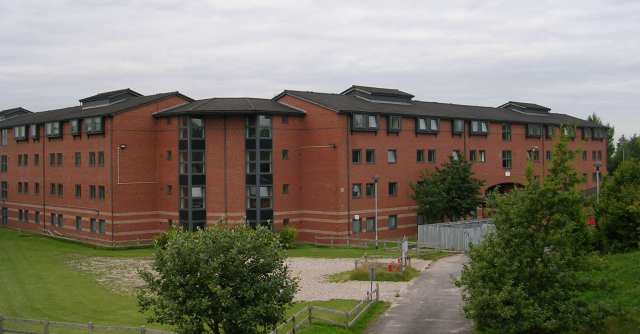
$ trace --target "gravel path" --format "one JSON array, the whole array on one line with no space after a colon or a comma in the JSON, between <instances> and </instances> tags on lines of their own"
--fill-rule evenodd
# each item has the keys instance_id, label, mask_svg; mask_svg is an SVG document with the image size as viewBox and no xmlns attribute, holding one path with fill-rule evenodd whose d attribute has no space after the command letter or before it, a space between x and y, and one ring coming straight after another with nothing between
<instances>
[{"instance_id":1,"label":"gravel path","mask_svg":"<svg viewBox=\"0 0 640 334\"><path fill-rule=\"evenodd\" d=\"M354 259L322 259L300 258L288 258L288 262L292 275L300 277L300 289L296 296L296 300L319 300L342 299L362 299L369 288L369 282L357 281L352 281L340 283L327 282L327 276L338 272L342 272L354 269ZM393 301L399 297L395 296L403 296L410 282L379 282L380 288L380 299L388 301ZM412 266L421 271L427 268L432 261L413 259Z\"/></svg>"}]
</instances>

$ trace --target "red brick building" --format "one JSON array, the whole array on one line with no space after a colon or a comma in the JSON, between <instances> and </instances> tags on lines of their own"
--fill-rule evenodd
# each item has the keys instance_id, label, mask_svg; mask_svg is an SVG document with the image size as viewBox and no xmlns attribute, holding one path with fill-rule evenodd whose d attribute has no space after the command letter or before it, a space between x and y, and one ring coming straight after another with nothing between
<instances>
[{"instance_id":1,"label":"red brick building","mask_svg":"<svg viewBox=\"0 0 640 334\"><path fill-rule=\"evenodd\" d=\"M409 186L424 169L432 170L453 156L472 160L475 175L485 181L485 192L499 185L503 189L523 184L526 166L531 162L537 177L544 178L553 157L552 147L561 135L571 137L570 147L581 151L575 167L586 176L585 190L595 186L595 163L606 158L606 128L567 115L551 113L549 109L535 104L510 102L496 108L417 101L410 94L394 89L353 86L339 94L287 90L271 99L245 98L214 98L195 101L177 92L144 96L129 89L101 93L81 100L78 106L41 112L23 112L0 121L0 172L1 226L111 246L147 243L171 225L200 228L226 217L228 222L297 227L301 241L312 241L315 236L348 236L372 237L375 226L374 178L378 180L378 231L383 239L415 234L418 218Z\"/></svg>"}]
</instances>

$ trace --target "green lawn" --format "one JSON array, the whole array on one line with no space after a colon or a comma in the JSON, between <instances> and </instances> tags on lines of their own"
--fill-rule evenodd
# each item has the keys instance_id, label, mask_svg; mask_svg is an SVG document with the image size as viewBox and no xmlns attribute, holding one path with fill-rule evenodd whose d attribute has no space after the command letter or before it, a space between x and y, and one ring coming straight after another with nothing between
<instances>
[{"instance_id":1,"label":"green lawn","mask_svg":"<svg viewBox=\"0 0 640 334\"><path fill-rule=\"evenodd\" d=\"M603 281L606 288L603 290L591 292L584 295L586 300L604 302L611 306L618 315L610 318L607 322L607 329L605 333L613 334L632 333L640 333L640 251L630 253L610 255L604 257L607 264L604 270L598 273L597 277Z\"/></svg>"},{"instance_id":2,"label":"green lawn","mask_svg":"<svg viewBox=\"0 0 640 334\"><path fill-rule=\"evenodd\" d=\"M326 258L359 258L365 256L379 256L395 258L401 255L398 248L393 248L385 249L381 247L377 248L373 247L363 248L355 247L351 248L343 247L337 247L319 246L304 244L297 244L295 248L287 250L288 256L293 257ZM419 258L426 260L436 260L449 255L447 252L432 250L421 250ZM409 256L415 256L415 251L411 251Z\"/></svg>"},{"instance_id":3,"label":"green lawn","mask_svg":"<svg viewBox=\"0 0 640 334\"><path fill-rule=\"evenodd\" d=\"M376 302L371 307L368 312L361 317L354 325L354 326L348 329L344 328L336 328L338 327L322 324L314 324L309 327L305 327L298 333L303 334L362 334L367 329L368 325L372 323L389 308L390 304L386 302Z\"/></svg>"},{"instance_id":4,"label":"green lawn","mask_svg":"<svg viewBox=\"0 0 640 334\"><path fill-rule=\"evenodd\" d=\"M407 282L420 275L419 271L411 267L407 267L404 272L389 272L382 266L376 270L376 280L379 281L402 282ZM360 269L336 273L329 276L328 279L331 282L335 282L337 283L351 281L369 281L369 273L368 269Z\"/></svg>"}]
</instances>

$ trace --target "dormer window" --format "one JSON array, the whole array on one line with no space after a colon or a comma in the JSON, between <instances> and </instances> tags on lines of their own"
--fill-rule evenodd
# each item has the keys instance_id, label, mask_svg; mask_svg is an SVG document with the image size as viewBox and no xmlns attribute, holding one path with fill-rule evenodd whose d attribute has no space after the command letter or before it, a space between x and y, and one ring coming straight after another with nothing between
<instances>
[{"instance_id":1,"label":"dormer window","mask_svg":"<svg viewBox=\"0 0 640 334\"><path fill-rule=\"evenodd\" d=\"M377 121L377 117L374 115L370 115L359 113L355 113L352 117L352 131L377 131L378 127Z\"/></svg>"},{"instance_id":2,"label":"dormer window","mask_svg":"<svg viewBox=\"0 0 640 334\"><path fill-rule=\"evenodd\" d=\"M80 124L81 124L80 120L76 119L70 121L71 134L75 136L77 136L81 134L81 128Z\"/></svg>"},{"instance_id":3,"label":"dormer window","mask_svg":"<svg viewBox=\"0 0 640 334\"><path fill-rule=\"evenodd\" d=\"M58 121L54 122L50 122L45 124L45 133L48 138L52 138L61 137L62 135L61 127L61 123Z\"/></svg>"},{"instance_id":4,"label":"dormer window","mask_svg":"<svg viewBox=\"0 0 640 334\"><path fill-rule=\"evenodd\" d=\"M484 121L471 121L471 125L470 132L471 135L487 135L488 133L488 122Z\"/></svg>"},{"instance_id":5,"label":"dormer window","mask_svg":"<svg viewBox=\"0 0 640 334\"><path fill-rule=\"evenodd\" d=\"M538 124L527 124L527 131L526 133L527 137L534 138L540 138L542 135L542 125Z\"/></svg>"},{"instance_id":6,"label":"dormer window","mask_svg":"<svg viewBox=\"0 0 640 334\"><path fill-rule=\"evenodd\" d=\"M570 126L564 126L562 129L562 133L563 137L567 138L574 139L576 135L575 128Z\"/></svg>"},{"instance_id":7,"label":"dormer window","mask_svg":"<svg viewBox=\"0 0 640 334\"><path fill-rule=\"evenodd\" d=\"M88 134L97 134L104 133L103 122L103 118L101 117L91 117L93 118L88 118L84 120L86 125L87 133Z\"/></svg>"},{"instance_id":8,"label":"dormer window","mask_svg":"<svg viewBox=\"0 0 640 334\"><path fill-rule=\"evenodd\" d=\"M399 116L389 116L388 119L388 132L393 133L399 133L401 129L401 117Z\"/></svg>"},{"instance_id":9,"label":"dormer window","mask_svg":"<svg viewBox=\"0 0 640 334\"><path fill-rule=\"evenodd\" d=\"M552 125L546 125L545 128L545 135L547 139L551 139L553 138L555 134L555 130L556 126Z\"/></svg>"},{"instance_id":10,"label":"dormer window","mask_svg":"<svg viewBox=\"0 0 640 334\"><path fill-rule=\"evenodd\" d=\"M460 135L464 133L464 120L457 119L452 121L452 133L455 135Z\"/></svg>"},{"instance_id":11,"label":"dormer window","mask_svg":"<svg viewBox=\"0 0 640 334\"><path fill-rule=\"evenodd\" d=\"M438 119L432 118L417 118L416 123L416 132L421 133L433 133L437 134L439 130L439 123Z\"/></svg>"},{"instance_id":12,"label":"dormer window","mask_svg":"<svg viewBox=\"0 0 640 334\"><path fill-rule=\"evenodd\" d=\"M33 139L39 139L39 125L35 124L31 124L33 125L30 125L30 137Z\"/></svg>"},{"instance_id":13,"label":"dormer window","mask_svg":"<svg viewBox=\"0 0 640 334\"><path fill-rule=\"evenodd\" d=\"M14 127L14 138L16 141L20 141L28 139L27 138L27 134L26 125L21 125L23 126L18 126Z\"/></svg>"},{"instance_id":14,"label":"dormer window","mask_svg":"<svg viewBox=\"0 0 640 334\"><path fill-rule=\"evenodd\" d=\"M594 128L593 131L593 139L600 140L604 139L606 135L606 129L604 128Z\"/></svg>"},{"instance_id":15,"label":"dormer window","mask_svg":"<svg viewBox=\"0 0 640 334\"><path fill-rule=\"evenodd\" d=\"M592 136L592 130L593 129L584 127L582 128L581 129L581 136L583 140L589 140Z\"/></svg>"}]
</instances>

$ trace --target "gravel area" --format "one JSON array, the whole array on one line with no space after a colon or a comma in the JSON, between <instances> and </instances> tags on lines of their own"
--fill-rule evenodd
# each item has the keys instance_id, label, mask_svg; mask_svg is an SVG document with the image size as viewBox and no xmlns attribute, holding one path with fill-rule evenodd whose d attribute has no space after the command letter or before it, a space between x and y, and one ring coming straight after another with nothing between
<instances>
[{"instance_id":1,"label":"gravel area","mask_svg":"<svg viewBox=\"0 0 640 334\"><path fill-rule=\"evenodd\" d=\"M322 259L300 258L289 258L288 262L291 273L295 276L300 277L300 289L296 296L296 300L319 300L342 299L362 299L370 286L369 282L357 281L353 281L338 283L327 282L327 276L339 272L349 271L354 269L354 259ZM392 301L396 298L405 294L408 286L412 282L379 282L380 290L380 299L388 301ZM418 270L423 271L430 265L431 261L412 259L412 266Z\"/></svg>"},{"instance_id":2,"label":"gravel area","mask_svg":"<svg viewBox=\"0 0 640 334\"><path fill-rule=\"evenodd\" d=\"M290 258L287 260L292 276L300 278L300 288L295 298L297 300L362 299L369 288L369 282L353 281L338 283L328 282L327 277L332 274L347 271L354 269L354 259L326 259L304 258ZM135 293L135 289L143 284L137 273L141 270L150 270L151 259L127 259L103 257L75 257L68 260L67 264L76 270L88 273L94 276L98 283L116 293L130 295ZM380 299L390 301L404 295L410 282L379 282L380 288ZM423 271L430 265L431 261L412 259L412 266L418 270Z\"/></svg>"}]
</instances>

